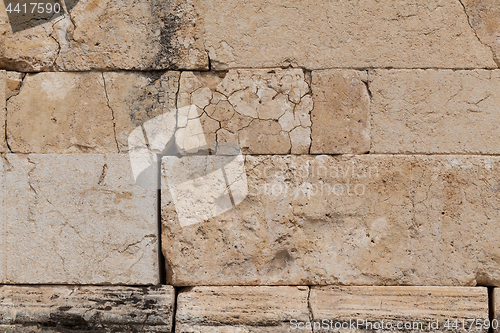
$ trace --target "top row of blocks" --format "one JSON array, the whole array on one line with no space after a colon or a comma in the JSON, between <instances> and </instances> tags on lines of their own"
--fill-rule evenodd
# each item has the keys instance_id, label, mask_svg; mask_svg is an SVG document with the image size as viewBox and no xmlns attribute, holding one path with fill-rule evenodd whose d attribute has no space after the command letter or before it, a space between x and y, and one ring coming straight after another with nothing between
<instances>
[{"instance_id":1,"label":"top row of blocks","mask_svg":"<svg viewBox=\"0 0 500 333\"><path fill-rule=\"evenodd\" d=\"M310 70L337 68L436 68L457 69L498 68L500 61L500 25L500 3L496 0L451 0L379 1L375 0L335 1L293 0L284 2L280 0L243 2L236 0L184 0L162 1L134 0L124 3L109 0L87 1L70 1L71 13L43 21L27 21L38 25L19 30L15 18L7 13L5 2L0 2L0 69L28 72L45 71L128 70L151 70L174 69L199 70L226 70L232 68L298 67Z\"/></svg>"}]
</instances>

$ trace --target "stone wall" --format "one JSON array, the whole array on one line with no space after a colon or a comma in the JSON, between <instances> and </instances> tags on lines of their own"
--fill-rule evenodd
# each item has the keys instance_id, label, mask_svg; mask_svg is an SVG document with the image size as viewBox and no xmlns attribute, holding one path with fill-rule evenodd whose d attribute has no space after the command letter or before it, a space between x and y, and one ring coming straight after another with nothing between
<instances>
[{"instance_id":1,"label":"stone wall","mask_svg":"<svg viewBox=\"0 0 500 333\"><path fill-rule=\"evenodd\" d=\"M267 0L244 1L196 0L63 0L64 15L30 20L7 11L9 0L0 1L0 95L0 236L0 332L177 332L238 333L408 330L412 331L500 331L493 323L500 320L500 170L500 4L495 0L333 0L329 1ZM372 327L383 320L398 327ZM356 320L357 326L336 327Z\"/></svg>"}]
</instances>

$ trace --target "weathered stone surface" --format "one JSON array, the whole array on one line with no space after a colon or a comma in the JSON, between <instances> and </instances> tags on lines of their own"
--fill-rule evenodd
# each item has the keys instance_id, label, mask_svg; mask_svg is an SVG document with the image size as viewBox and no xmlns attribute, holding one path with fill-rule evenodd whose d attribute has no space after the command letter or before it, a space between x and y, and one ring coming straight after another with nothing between
<instances>
[{"instance_id":1,"label":"weathered stone surface","mask_svg":"<svg viewBox=\"0 0 500 333\"><path fill-rule=\"evenodd\" d=\"M95 154L69 154L21 155L7 154L3 161L2 183L3 191L2 211L4 224L3 235L4 283L15 284L125 284L138 285L155 284L159 283L158 266L156 191L144 190L134 184L129 160L126 154L99 155Z\"/></svg>"},{"instance_id":2,"label":"weathered stone surface","mask_svg":"<svg viewBox=\"0 0 500 333\"><path fill-rule=\"evenodd\" d=\"M451 0L414 1L410 3L394 0L381 2L376 0L360 1L300 1L292 0L284 2L280 0L250 2L213 0L199 2L198 11L204 19L205 33L205 47L209 52L212 68L218 70L240 67L253 68L294 66L308 69L393 67L398 68L496 68L491 49L480 42L468 22L467 15L459 1Z\"/></svg>"},{"instance_id":3,"label":"weathered stone surface","mask_svg":"<svg viewBox=\"0 0 500 333\"><path fill-rule=\"evenodd\" d=\"M314 108L311 115L312 121L312 137L311 154L317 154L366 153L370 150L370 97L365 82L367 82L367 73L363 71L328 70L324 71L312 71L312 89L314 104Z\"/></svg>"},{"instance_id":4,"label":"weathered stone surface","mask_svg":"<svg viewBox=\"0 0 500 333\"><path fill-rule=\"evenodd\" d=\"M7 152L8 148L5 139L5 128L6 106L6 100L8 97L8 89L9 89L7 81L7 75L5 71L0 71L0 153Z\"/></svg>"},{"instance_id":5,"label":"weathered stone surface","mask_svg":"<svg viewBox=\"0 0 500 333\"><path fill-rule=\"evenodd\" d=\"M142 287L102 286L103 287L87 286L72 287L68 286L47 286L33 287L1 286L0 291L0 330L7 332L81 332L85 331L100 332L156 332L171 333L172 329L175 295L174 288L170 286L150 287Z\"/></svg>"},{"instance_id":6,"label":"weathered stone surface","mask_svg":"<svg viewBox=\"0 0 500 333\"><path fill-rule=\"evenodd\" d=\"M495 61L500 68L500 2L493 0L460 0L464 6L469 19L469 23L474 30L479 40L492 50Z\"/></svg>"},{"instance_id":7,"label":"weathered stone surface","mask_svg":"<svg viewBox=\"0 0 500 333\"><path fill-rule=\"evenodd\" d=\"M500 324L500 290L499 288L494 288L493 291L493 303L492 301L493 309L493 318L497 320L497 324L498 322ZM494 328L494 332L500 332L500 325L497 327L493 326Z\"/></svg>"},{"instance_id":8,"label":"weathered stone surface","mask_svg":"<svg viewBox=\"0 0 500 333\"><path fill-rule=\"evenodd\" d=\"M19 94L10 98L7 104L7 136L12 152L27 153L77 153L81 152L104 153L117 153L117 144L115 138L113 122L113 113L108 104L102 73L40 73L26 76Z\"/></svg>"},{"instance_id":9,"label":"weathered stone surface","mask_svg":"<svg viewBox=\"0 0 500 333\"><path fill-rule=\"evenodd\" d=\"M183 72L181 76L178 105L179 108L191 105L196 105L208 144L212 145L216 142L227 142L241 146L242 153L249 154L305 154L309 153L311 124L310 114L313 104L310 94L310 88L303 71L299 69L260 69L256 70L232 70L223 74L215 73Z\"/></svg>"},{"instance_id":10,"label":"weathered stone surface","mask_svg":"<svg viewBox=\"0 0 500 333\"><path fill-rule=\"evenodd\" d=\"M164 69L168 68L191 69L208 69L208 58L203 46L203 40L200 19L191 0L155 1L134 0L124 3L108 0L79 1L70 13L27 30L13 32L8 20L3 2L0 7L0 67L12 70L25 71L57 70L76 71L94 69Z\"/></svg>"},{"instance_id":11,"label":"weathered stone surface","mask_svg":"<svg viewBox=\"0 0 500 333\"><path fill-rule=\"evenodd\" d=\"M500 130L497 125L499 113L500 93L500 71L474 70L470 71L430 70L377 70L370 73L370 89L373 95L372 112L372 153L455 153L496 154L500 153Z\"/></svg>"},{"instance_id":12,"label":"weathered stone surface","mask_svg":"<svg viewBox=\"0 0 500 333\"><path fill-rule=\"evenodd\" d=\"M468 288L464 287L341 287L328 286L330 287L312 287L309 300L313 319L311 324L316 326L314 332L332 332L330 320L335 324L354 321L356 329L349 332L357 332L375 331L368 328L383 324L384 331L404 331L447 332L469 332L470 322L466 322L466 329L462 329L462 320L473 319L480 319L482 326L483 320L488 319L488 295L487 288L483 287ZM448 327L444 327L446 320L458 320L458 328ZM475 329L475 322L473 332L488 332L488 328ZM429 327L429 322L437 322L438 327ZM321 326L326 320L327 324L321 330ZM392 325L393 329L387 329L388 325ZM409 329L403 325L411 325ZM421 328L417 326L421 323Z\"/></svg>"},{"instance_id":13,"label":"weathered stone surface","mask_svg":"<svg viewBox=\"0 0 500 333\"><path fill-rule=\"evenodd\" d=\"M162 191L163 251L166 257L169 281L175 285L305 285L328 284L363 285L453 285L457 286L500 285L499 263L500 259L499 230L496 225L499 215L500 196L497 190L500 179L500 157L366 155L350 156L247 156L245 164L249 195L234 209L198 224L181 228L169 191ZM200 186L206 181L199 177Z\"/></svg>"},{"instance_id":14,"label":"weathered stone surface","mask_svg":"<svg viewBox=\"0 0 500 333\"><path fill-rule=\"evenodd\" d=\"M176 332L191 333L227 333L231 332L246 333L262 333L267 332L280 333L289 332L289 320L294 319L305 321L309 320L308 297L309 287L246 287L230 286L228 287L198 287L182 289L178 296L176 319ZM310 329L304 332L312 332Z\"/></svg>"},{"instance_id":15,"label":"weathered stone surface","mask_svg":"<svg viewBox=\"0 0 500 333\"><path fill-rule=\"evenodd\" d=\"M176 108L176 96L178 88L180 72L168 72L164 73L154 72L107 72L103 74L109 105L113 112L117 142L120 152L128 152L128 138L131 132L137 127L142 125L147 121L160 115L171 111Z\"/></svg>"}]
</instances>

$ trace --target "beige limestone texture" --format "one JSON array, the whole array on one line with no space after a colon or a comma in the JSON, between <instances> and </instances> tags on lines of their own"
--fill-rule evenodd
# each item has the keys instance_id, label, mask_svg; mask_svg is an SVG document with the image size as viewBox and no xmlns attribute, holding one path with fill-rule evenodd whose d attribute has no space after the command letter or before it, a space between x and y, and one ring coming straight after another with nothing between
<instances>
[{"instance_id":1,"label":"beige limestone texture","mask_svg":"<svg viewBox=\"0 0 500 333\"><path fill-rule=\"evenodd\" d=\"M180 72L106 72L103 74L107 97L109 100L109 106L113 111L117 143L119 148L120 152L127 152L129 148L128 145L128 138L131 132L137 127L142 125L147 121L160 115L166 113L173 111L176 107L176 96L178 88Z\"/></svg>"},{"instance_id":2,"label":"beige limestone texture","mask_svg":"<svg viewBox=\"0 0 500 333\"><path fill-rule=\"evenodd\" d=\"M248 196L236 208L200 223L181 228L169 190L162 191L162 247L166 258L168 279L173 285L305 285L332 284L355 285L450 285L455 286L500 285L498 267L500 259L499 230L496 225L500 202L498 187L500 179L500 159L496 157L462 156L408 156L386 155L300 156L245 156Z\"/></svg>"},{"instance_id":3,"label":"beige limestone texture","mask_svg":"<svg viewBox=\"0 0 500 333\"><path fill-rule=\"evenodd\" d=\"M493 297L492 307L493 313L493 318L497 320L500 324L500 289L498 288L494 288L493 291L492 295ZM494 330L495 333L500 332L500 327L496 327Z\"/></svg>"},{"instance_id":4,"label":"beige limestone texture","mask_svg":"<svg viewBox=\"0 0 500 333\"><path fill-rule=\"evenodd\" d=\"M33 154L29 155L7 154L3 159L2 183L3 245L3 262L4 277L2 283L15 284L121 284L142 285L159 283L156 196L156 191L145 190L135 185L127 154L100 155L96 154Z\"/></svg>"},{"instance_id":5,"label":"beige limestone texture","mask_svg":"<svg viewBox=\"0 0 500 333\"><path fill-rule=\"evenodd\" d=\"M491 49L479 41L470 25L465 11L459 0L419 0L411 2L394 0L386 1L367 0L345 1L304 1L292 0L254 1L250 2L213 0L197 2L198 11L204 19L205 48L209 53L212 69L223 70L228 68L299 67L308 69L347 68L497 68Z\"/></svg>"},{"instance_id":6,"label":"beige limestone texture","mask_svg":"<svg viewBox=\"0 0 500 333\"><path fill-rule=\"evenodd\" d=\"M354 287L328 286L326 287L312 287L309 299L313 322L321 322L325 320L337 322L348 322L353 319L357 324L357 319L368 320L373 323L385 321L385 328L390 321L396 331L400 331L404 329L396 329L398 322L409 323L422 323L422 330L417 327L412 331L437 332L467 332L471 322L466 322L466 329L462 329L462 320L479 319L482 325L484 320L488 319L488 292L486 287L415 287L411 286L391 287L378 287L372 286ZM458 328L444 327L446 320L458 320ZM360 328L350 332L364 332L366 328L366 323L360 323ZM321 329L316 328L313 332L332 332L325 327ZM437 329L428 327L429 322L437 322ZM471 330L477 332L488 332L487 328Z\"/></svg>"},{"instance_id":7,"label":"beige limestone texture","mask_svg":"<svg viewBox=\"0 0 500 333\"><path fill-rule=\"evenodd\" d=\"M310 113L313 107L309 84L303 70L298 69L277 69L231 70L226 73L183 72L181 76L178 100L178 108L196 104L207 142L212 147L216 142L229 143L239 145L243 154L305 154L309 153L311 125Z\"/></svg>"},{"instance_id":8,"label":"beige limestone texture","mask_svg":"<svg viewBox=\"0 0 500 333\"><path fill-rule=\"evenodd\" d=\"M6 71L0 70L0 154L8 151L7 143L5 139L6 135L5 130L5 121L7 109L6 108L6 101L8 97L9 88L7 75Z\"/></svg>"},{"instance_id":9,"label":"beige limestone texture","mask_svg":"<svg viewBox=\"0 0 500 333\"><path fill-rule=\"evenodd\" d=\"M372 134L372 153L425 153L496 154L500 153L500 129L497 125L500 114L500 71L475 70L471 71L429 70L370 70L370 89L373 95L371 110Z\"/></svg>"},{"instance_id":10,"label":"beige limestone texture","mask_svg":"<svg viewBox=\"0 0 500 333\"><path fill-rule=\"evenodd\" d=\"M82 152L99 153L118 153L117 143L115 139L112 109L109 108L102 73L47 73L29 74L25 78L19 94L10 98L7 104L7 139L13 153L78 153Z\"/></svg>"},{"instance_id":11,"label":"beige limestone texture","mask_svg":"<svg viewBox=\"0 0 500 333\"><path fill-rule=\"evenodd\" d=\"M312 91L314 106L311 116L312 124L312 137L311 154L328 154L365 153L370 150L370 98L367 86L367 71L334 70L312 71Z\"/></svg>"},{"instance_id":12,"label":"beige limestone texture","mask_svg":"<svg viewBox=\"0 0 500 333\"><path fill-rule=\"evenodd\" d=\"M147 287L103 286L40 286L32 287L10 286L0 286L0 331L5 332L20 332L33 333L37 332L88 331L133 333L132 332L158 332L168 333L172 332L175 297L175 289L170 286Z\"/></svg>"},{"instance_id":13,"label":"beige limestone texture","mask_svg":"<svg viewBox=\"0 0 500 333\"><path fill-rule=\"evenodd\" d=\"M266 287L250 287L229 286L225 287L198 287L181 289L178 296L176 319L176 332L195 333L259 333L270 332L274 333L289 332L289 320L294 319L302 321L309 320L308 298L309 288L300 286ZM303 332L311 332L309 329Z\"/></svg>"},{"instance_id":14,"label":"beige limestone texture","mask_svg":"<svg viewBox=\"0 0 500 333\"><path fill-rule=\"evenodd\" d=\"M479 40L484 44L491 49L494 55L494 59L498 66L500 66L500 3L495 0L460 0L464 6L471 26L474 30Z\"/></svg>"},{"instance_id":15,"label":"beige limestone texture","mask_svg":"<svg viewBox=\"0 0 500 333\"><path fill-rule=\"evenodd\" d=\"M79 1L70 13L29 29L13 33L4 5L0 3L0 68L26 72L51 70L76 71L95 69L137 69L141 70L154 69L208 69L208 58L203 46L203 38L201 28L201 20L191 0L157 1L134 0L124 3L108 0L96 0L92 1Z\"/></svg>"}]
</instances>

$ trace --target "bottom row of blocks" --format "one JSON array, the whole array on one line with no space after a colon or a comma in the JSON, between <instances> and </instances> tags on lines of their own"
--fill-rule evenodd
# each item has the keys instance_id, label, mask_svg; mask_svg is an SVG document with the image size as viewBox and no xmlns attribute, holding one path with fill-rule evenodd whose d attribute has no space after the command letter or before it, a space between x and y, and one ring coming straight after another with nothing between
<instances>
[{"instance_id":1,"label":"bottom row of blocks","mask_svg":"<svg viewBox=\"0 0 500 333\"><path fill-rule=\"evenodd\" d=\"M245 333L282 332L367 331L462 332L473 331L478 332L499 331L500 313L495 313L495 288L489 296L487 287L346 287L336 286L310 287L306 286L248 287L235 286L221 287L189 287L176 290L171 286L140 287L100 286L41 286L37 287L1 286L0 291L0 332L120 332Z\"/></svg>"}]
</instances>

